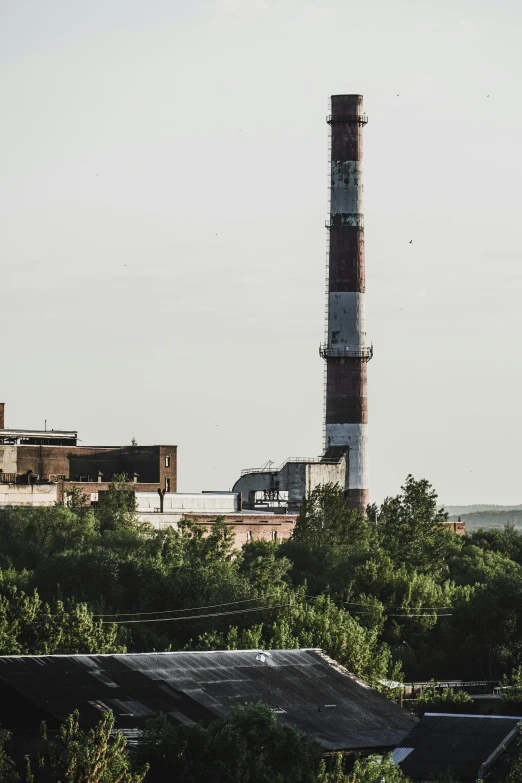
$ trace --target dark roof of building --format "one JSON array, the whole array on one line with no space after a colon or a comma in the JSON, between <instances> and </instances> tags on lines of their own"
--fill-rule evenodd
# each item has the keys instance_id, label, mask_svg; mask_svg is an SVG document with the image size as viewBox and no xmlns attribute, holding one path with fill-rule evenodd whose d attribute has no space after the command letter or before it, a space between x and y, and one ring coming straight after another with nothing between
<instances>
[{"instance_id":1,"label":"dark roof of building","mask_svg":"<svg viewBox=\"0 0 522 783\"><path fill-rule=\"evenodd\" d=\"M339 460L346 454L348 450L348 446L328 446L323 455L322 456L322 460Z\"/></svg>"},{"instance_id":2,"label":"dark roof of building","mask_svg":"<svg viewBox=\"0 0 522 783\"><path fill-rule=\"evenodd\" d=\"M495 761L502 752L505 745L515 738L518 724L522 718L481 715L463 715L431 714L427 713L400 743L393 756L405 774L415 781L431 781L451 772L460 782L476 781Z\"/></svg>"},{"instance_id":3,"label":"dark roof of building","mask_svg":"<svg viewBox=\"0 0 522 783\"><path fill-rule=\"evenodd\" d=\"M126 731L138 728L151 716L162 713L178 723L205 722L224 716L232 706L259 701L269 705L281 720L316 736L326 749L394 748L417 721L412 715L354 676L317 649L264 651L260 650L57 656L0 656L0 720L7 728L32 730L31 721L37 726L42 719L54 718L55 726L77 707L86 726L99 720L101 712L112 709L118 727ZM1 703L10 705L3 716ZM8 724L17 720L21 723L19 727Z\"/></svg>"}]
</instances>

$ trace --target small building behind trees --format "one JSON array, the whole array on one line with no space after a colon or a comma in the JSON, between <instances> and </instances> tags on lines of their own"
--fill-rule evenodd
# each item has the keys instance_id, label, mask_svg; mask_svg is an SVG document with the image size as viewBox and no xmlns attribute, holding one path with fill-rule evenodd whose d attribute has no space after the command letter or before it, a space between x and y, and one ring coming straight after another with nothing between
<instances>
[{"instance_id":1,"label":"small building behind trees","mask_svg":"<svg viewBox=\"0 0 522 783\"><path fill-rule=\"evenodd\" d=\"M460 783L474 783L479 780L498 783L506 781L506 772L513 756L518 749L516 740L519 734L520 717L485 715L464 715L427 713L401 742L393 754L393 759L414 783L429 783L442 780L454 780Z\"/></svg>"}]
</instances>

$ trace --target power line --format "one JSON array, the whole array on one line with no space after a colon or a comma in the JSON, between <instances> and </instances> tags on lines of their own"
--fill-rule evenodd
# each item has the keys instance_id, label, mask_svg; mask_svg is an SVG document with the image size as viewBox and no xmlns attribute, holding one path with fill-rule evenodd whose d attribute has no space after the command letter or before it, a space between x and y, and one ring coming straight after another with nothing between
<instances>
[{"instance_id":1,"label":"power line","mask_svg":"<svg viewBox=\"0 0 522 783\"><path fill-rule=\"evenodd\" d=\"M453 616L453 613L437 614L429 614L424 613L420 614L387 614L383 615L384 620L391 617L416 617L435 618ZM359 615L368 614L372 613L368 611L358 611L354 613Z\"/></svg>"},{"instance_id":2,"label":"power line","mask_svg":"<svg viewBox=\"0 0 522 783\"><path fill-rule=\"evenodd\" d=\"M102 624L121 624L140 623L163 622L190 620L194 620L202 618L227 616L234 614L254 612L269 610L282 607L294 606L297 604L288 603L283 604L275 604L271 606L258 607L245 609L241 609L224 612L210 613L196 615L164 618L155 618L139 620L102 621Z\"/></svg>"},{"instance_id":3,"label":"power line","mask_svg":"<svg viewBox=\"0 0 522 783\"><path fill-rule=\"evenodd\" d=\"M433 611L442 610L447 610L455 608L450 606L451 607L411 607L412 611L429 610ZM368 607L368 602L365 603L361 602L339 602L343 605L348 606L364 606ZM387 609L396 610L405 610L409 608L401 606L402 607L387 607Z\"/></svg>"},{"instance_id":4,"label":"power line","mask_svg":"<svg viewBox=\"0 0 522 783\"><path fill-rule=\"evenodd\" d=\"M129 612L127 613L119 612L107 614L94 614L92 618L131 617L142 617L163 614L173 614L177 613L198 611L206 609L236 605L263 600L260 598L251 598L228 602L224 602L212 605L206 605L198 607L193 607L181 609L165 610L159 610L147 612ZM436 611L452 609L454 607L411 607L412 611ZM368 603L360 602L339 602L344 606L359 606L368 608L367 612L355 612L358 614L371 613ZM407 607L387 607L388 610L407 610ZM311 596L307 595L306 598L315 601L320 596ZM410 614L392 616L425 616L421 614L416 615ZM249 611L260 610L265 607L259 607ZM441 616L450 616L448 615L438 615ZM376 606L376 609L381 608ZM384 611L387 608L383 607Z\"/></svg>"},{"instance_id":5,"label":"power line","mask_svg":"<svg viewBox=\"0 0 522 783\"><path fill-rule=\"evenodd\" d=\"M431 614L433 615L427 614L396 614L384 615L387 617L430 617L434 618L443 617L453 616L453 613L446 614Z\"/></svg>"},{"instance_id":6,"label":"power line","mask_svg":"<svg viewBox=\"0 0 522 783\"><path fill-rule=\"evenodd\" d=\"M246 599L225 603L220 603L213 605L207 605L199 607L194 607L182 609L166 610L160 610L148 612L110 613L112 614L96 614L92 616L98 618L109 617L145 616L157 614L171 614L175 612L180 612L197 611L203 609L215 608L219 606L226 606L255 601L260 601L260 598L252 598L250 599Z\"/></svg>"}]
</instances>

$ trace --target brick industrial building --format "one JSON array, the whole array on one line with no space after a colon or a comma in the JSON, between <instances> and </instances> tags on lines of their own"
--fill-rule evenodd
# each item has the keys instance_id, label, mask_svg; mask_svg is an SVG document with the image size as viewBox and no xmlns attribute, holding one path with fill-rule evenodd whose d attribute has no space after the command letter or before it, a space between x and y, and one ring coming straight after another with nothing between
<instances>
[{"instance_id":1,"label":"brick industrial building","mask_svg":"<svg viewBox=\"0 0 522 783\"><path fill-rule=\"evenodd\" d=\"M241 492L177 494L177 445L132 446L113 447L107 446L79 446L77 431L13 429L5 429L5 404L0 402L0 506L46 507L65 501L68 494L75 488L83 493L87 504L97 506L100 492L107 490L114 476L125 474L133 484L138 519L152 523L154 528L176 527L182 519L187 519L209 531L219 516L233 530L237 547L255 539L276 540L290 537L297 517L264 507L255 511L243 509Z\"/></svg>"},{"instance_id":2,"label":"brick industrial building","mask_svg":"<svg viewBox=\"0 0 522 783\"><path fill-rule=\"evenodd\" d=\"M74 431L11 429L5 429L5 404L0 402L0 495L9 496L13 505L46 505L46 503L23 502L29 493L63 500L65 493L75 487L84 493L88 501L97 502L98 492L108 488L109 483L115 475L124 473L134 482L136 491L155 492L159 489L168 492L177 492L177 447L172 445L136 446L113 447L107 446L78 446L78 433Z\"/></svg>"}]
</instances>

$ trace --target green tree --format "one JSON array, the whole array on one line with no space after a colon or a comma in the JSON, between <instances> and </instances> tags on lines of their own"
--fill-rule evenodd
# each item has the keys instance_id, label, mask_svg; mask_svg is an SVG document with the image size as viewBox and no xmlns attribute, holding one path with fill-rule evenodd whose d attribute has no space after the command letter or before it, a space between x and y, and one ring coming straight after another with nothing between
<instances>
[{"instance_id":1,"label":"green tree","mask_svg":"<svg viewBox=\"0 0 522 783\"><path fill-rule=\"evenodd\" d=\"M426 479L416 480L409 474L400 494L386 499L380 508L377 527L382 545L389 553L395 565L404 563L408 568L437 575L444 571L446 561L449 556L459 551L462 546L460 539L443 524L449 518L445 511L437 509L437 493Z\"/></svg>"},{"instance_id":2,"label":"green tree","mask_svg":"<svg viewBox=\"0 0 522 783\"><path fill-rule=\"evenodd\" d=\"M104 624L100 621L95 621L87 606L69 601L67 607L61 600L52 605L42 602L36 592L30 596L13 588L8 595L0 596L0 655L39 654L67 654L124 652L124 631L113 624Z\"/></svg>"},{"instance_id":3,"label":"green tree","mask_svg":"<svg viewBox=\"0 0 522 783\"><path fill-rule=\"evenodd\" d=\"M295 541L303 541L311 546L359 544L363 537L368 537L370 530L366 520L361 512L349 508L342 488L337 484L328 483L317 487L309 493L302 506L292 536Z\"/></svg>"},{"instance_id":4,"label":"green tree","mask_svg":"<svg viewBox=\"0 0 522 783\"><path fill-rule=\"evenodd\" d=\"M370 756L369 758L356 761L354 767L352 778L349 779L349 783L376 783L380 780L390 783L410 783L410 779L402 773L400 767L394 764L390 756L381 757L379 756Z\"/></svg>"},{"instance_id":5,"label":"green tree","mask_svg":"<svg viewBox=\"0 0 522 783\"><path fill-rule=\"evenodd\" d=\"M485 679L496 679L522 665L522 580L519 573L508 572L504 574L496 574L485 583L479 584L468 590L468 594L455 602L450 623L448 627L448 645L466 661L468 676L470 670Z\"/></svg>"},{"instance_id":6,"label":"green tree","mask_svg":"<svg viewBox=\"0 0 522 783\"><path fill-rule=\"evenodd\" d=\"M277 556L289 558L292 563L291 577L294 583L300 585L306 583L309 592L315 595L324 592L344 594L349 583L349 576L356 564L363 561L378 547L374 525L370 525L362 514L348 507L342 488L333 484L327 484L315 488L308 496L299 514L291 540L282 543Z\"/></svg>"},{"instance_id":7,"label":"green tree","mask_svg":"<svg viewBox=\"0 0 522 783\"><path fill-rule=\"evenodd\" d=\"M3 783L19 783L20 777L17 772L16 766L6 747L8 744L12 736L10 732L0 728L0 780Z\"/></svg>"},{"instance_id":8,"label":"green tree","mask_svg":"<svg viewBox=\"0 0 522 783\"><path fill-rule=\"evenodd\" d=\"M512 560L506 555L498 551L480 547L474 543L474 538L470 542L466 542L461 552L454 556L450 557L447 563L451 579L458 585L472 585L489 582L496 577L509 574L522 579L522 569L520 565Z\"/></svg>"},{"instance_id":9,"label":"green tree","mask_svg":"<svg viewBox=\"0 0 522 783\"><path fill-rule=\"evenodd\" d=\"M134 489L126 474L114 474L107 490L99 494L99 499L97 513L102 531L118 531L139 528L136 523L136 502Z\"/></svg>"},{"instance_id":10,"label":"green tree","mask_svg":"<svg viewBox=\"0 0 522 783\"><path fill-rule=\"evenodd\" d=\"M410 779L404 775L398 766L393 763L390 756L371 756L364 759L356 760L353 771L349 773L344 772L342 755L338 752L334 760L333 768L327 771L326 761L322 760L317 779L317 783L378 783L378 781L386 781L386 783L410 783Z\"/></svg>"},{"instance_id":11,"label":"green tree","mask_svg":"<svg viewBox=\"0 0 522 783\"><path fill-rule=\"evenodd\" d=\"M79 711L75 711L62 725L55 739L48 740L44 725L43 730L44 749L38 762L31 771L37 783L41 780L51 783L142 783L148 770L146 764L138 771L132 771L130 762L126 752L126 738L119 732L114 732L114 718L111 712L106 713L95 727L86 732L80 728Z\"/></svg>"},{"instance_id":12,"label":"green tree","mask_svg":"<svg viewBox=\"0 0 522 783\"><path fill-rule=\"evenodd\" d=\"M312 605L306 601L301 590L288 595L289 604L264 613L264 621L244 629L233 627L224 633L211 632L200 636L195 649L243 649L259 647L267 649L294 649L306 647L319 647L353 673L375 685L382 679L401 679L400 665L393 662L390 650L386 644L380 644L378 630L360 625L350 613L339 607L327 596L319 596ZM270 618L275 613L276 619Z\"/></svg>"},{"instance_id":13,"label":"green tree","mask_svg":"<svg viewBox=\"0 0 522 783\"><path fill-rule=\"evenodd\" d=\"M502 679L500 685L501 685L500 694L502 702L502 712L505 714L514 714L519 715L522 708L522 666L515 667L510 675L505 674Z\"/></svg>"},{"instance_id":14,"label":"green tree","mask_svg":"<svg viewBox=\"0 0 522 783\"><path fill-rule=\"evenodd\" d=\"M3 557L5 568L9 563L18 570L33 569L53 553L64 551L71 548L77 551L84 551L97 543L100 539L99 528L96 518L91 510L79 510L60 505L52 507L20 508L0 508L0 552Z\"/></svg>"},{"instance_id":15,"label":"green tree","mask_svg":"<svg viewBox=\"0 0 522 783\"><path fill-rule=\"evenodd\" d=\"M509 770L505 779L505 783L519 783L522 779L522 731L520 723L517 741L516 752L512 760L509 764Z\"/></svg>"},{"instance_id":16,"label":"green tree","mask_svg":"<svg viewBox=\"0 0 522 783\"><path fill-rule=\"evenodd\" d=\"M417 698L415 706L418 715L421 717L427 712L437 711L447 713L465 714L472 713L476 711L475 703L472 698L467 692L449 687L445 688L439 688L436 683L423 689L421 695Z\"/></svg>"},{"instance_id":17,"label":"green tree","mask_svg":"<svg viewBox=\"0 0 522 783\"><path fill-rule=\"evenodd\" d=\"M316 783L321 747L313 737L302 733L292 726L281 725L270 708L261 704L249 704L231 709L227 717L212 722L207 726L174 726L161 718L150 721L138 746L138 760L150 764L149 780L153 783L210 783L309 783Z\"/></svg>"},{"instance_id":18,"label":"green tree","mask_svg":"<svg viewBox=\"0 0 522 783\"><path fill-rule=\"evenodd\" d=\"M522 533L512 524L506 524L502 529L480 529L473 531L470 537L470 542L486 551L497 552L522 566Z\"/></svg>"}]
</instances>

